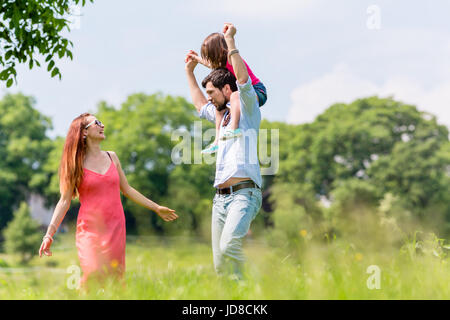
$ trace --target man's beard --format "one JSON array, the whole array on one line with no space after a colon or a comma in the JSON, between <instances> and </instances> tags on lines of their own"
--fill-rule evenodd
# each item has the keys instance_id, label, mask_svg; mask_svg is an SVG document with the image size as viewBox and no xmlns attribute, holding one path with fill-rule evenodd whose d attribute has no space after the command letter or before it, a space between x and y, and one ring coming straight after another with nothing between
<instances>
[{"instance_id":1,"label":"man's beard","mask_svg":"<svg viewBox=\"0 0 450 320\"><path fill-rule=\"evenodd\" d=\"M223 104L219 106L216 105L216 110L220 112L221 111L225 109L226 107L227 109L227 104L228 102L224 94L222 93L224 100Z\"/></svg>"},{"instance_id":2,"label":"man's beard","mask_svg":"<svg viewBox=\"0 0 450 320\"><path fill-rule=\"evenodd\" d=\"M221 111L227 108L227 103L226 101L220 106L216 106L216 110L220 112Z\"/></svg>"}]
</instances>

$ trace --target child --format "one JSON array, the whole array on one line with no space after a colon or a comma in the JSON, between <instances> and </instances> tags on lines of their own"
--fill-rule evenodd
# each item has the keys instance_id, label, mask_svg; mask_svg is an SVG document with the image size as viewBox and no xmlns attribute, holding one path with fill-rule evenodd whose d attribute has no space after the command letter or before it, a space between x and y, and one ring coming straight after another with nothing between
<instances>
[{"instance_id":1,"label":"child","mask_svg":"<svg viewBox=\"0 0 450 320\"><path fill-rule=\"evenodd\" d=\"M229 62L227 45L223 34L217 33L211 33L204 41L201 48L201 58L192 50L190 56L202 64L212 69L225 68L227 69L235 75L232 65ZM227 129L221 138L223 140L241 136L242 134L239 128L240 110L240 106L232 103L230 104L231 122L231 129ZM262 82L255 76L245 61L244 61L257 96L260 107L265 104L267 97L266 89ZM222 118L222 114L216 111L216 134L214 142L201 152L210 154L218 151L218 140Z\"/></svg>"}]
</instances>

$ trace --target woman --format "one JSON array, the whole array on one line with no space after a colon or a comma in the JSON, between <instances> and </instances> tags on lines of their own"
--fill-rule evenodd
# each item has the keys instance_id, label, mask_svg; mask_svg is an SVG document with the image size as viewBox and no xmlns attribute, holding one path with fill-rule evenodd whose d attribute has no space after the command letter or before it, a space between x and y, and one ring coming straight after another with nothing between
<instances>
[{"instance_id":1,"label":"woman","mask_svg":"<svg viewBox=\"0 0 450 320\"><path fill-rule=\"evenodd\" d=\"M105 139L104 126L93 114L84 113L72 121L65 143L59 172L60 176L60 188L61 196L54 211L51 222L43 239L39 252L40 257L44 254L48 256L52 255L50 248L53 241L53 236L56 232L70 206L71 199L79 197L81 205L78 215L76 233L76 244L81 267L83 271L82 284L92 275L99 276L101 280L106 275L116 275L122 278L125 270L125 249L126 241L125 218L120 196L120 191L131 200L155 212L165 221L172 221L178 218L174 210L159 205L144 196L129 185L118 158L114 152L101 151L100 144Z\"/></svg>"}]
</instances>

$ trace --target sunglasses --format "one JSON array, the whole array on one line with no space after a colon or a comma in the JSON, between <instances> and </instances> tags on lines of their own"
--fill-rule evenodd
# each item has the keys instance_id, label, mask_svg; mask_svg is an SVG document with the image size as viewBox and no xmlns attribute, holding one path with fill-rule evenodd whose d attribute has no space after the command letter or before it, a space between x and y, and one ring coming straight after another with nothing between
<instances>
[{"instance_id":1,"label":"sunglasses","mask_svg":"<svg viewBox=\"0 0 450 320\"><path fill-rule=\"evenodd\" d=\"M85 129L86 129L90 126L95 123L97 126L101 127L103 126L102 122L96 119L97 120L95 120L91 122L87 125L86 125Z\"/></svg>"}]
</instances>

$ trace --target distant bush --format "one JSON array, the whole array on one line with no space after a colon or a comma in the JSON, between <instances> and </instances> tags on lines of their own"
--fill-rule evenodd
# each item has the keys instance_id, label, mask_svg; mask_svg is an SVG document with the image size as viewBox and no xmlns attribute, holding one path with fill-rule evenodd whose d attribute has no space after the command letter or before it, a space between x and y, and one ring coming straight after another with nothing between
<instances>
[{"instance_id":1,"label":"distant bush","mask_svg":"<svg viewBox=\"0 0 450 320\"><path fill-rule=\"evenodd\" d=\"M4 268L8 267L8 264L2 259L0 259L0 268Z\"/></svg>"},{"instance_id":2,"label":"distant bush","mask_svg":"<svg viewBox=\"0 0 450 320\"><path fill-rule=\"evenodd\" d=\"M13 220L9 222L3 233L5 238L5 249L7 253L20 255L20 262L23 264L27 264L38 252L41 241L41 237L42 235L39 229L37 222L33 220L30 214L30 209L26 203L22 202L18 210L14 212Z\"/></svg>"},{"instance_id":3,"label":"distant bush","mask_svg":"<svg viewBox=\"0 0 450 320\"><path fill-rule=\"evenodd\" d=\"M307 185L297 184L280 184L273 186L272 197L275 209L271 217L274 227L270 232L268 236L271 244L277 247L282 247L290 249L300 248L305 241L317 235L319 229L315 228L322 219L322 211L311 187Z\"/></svg>"}]
</instances>

